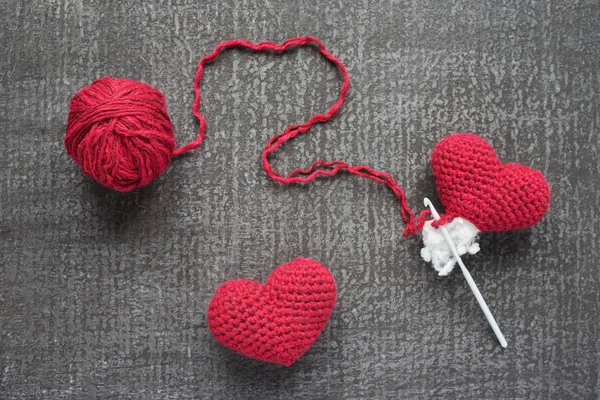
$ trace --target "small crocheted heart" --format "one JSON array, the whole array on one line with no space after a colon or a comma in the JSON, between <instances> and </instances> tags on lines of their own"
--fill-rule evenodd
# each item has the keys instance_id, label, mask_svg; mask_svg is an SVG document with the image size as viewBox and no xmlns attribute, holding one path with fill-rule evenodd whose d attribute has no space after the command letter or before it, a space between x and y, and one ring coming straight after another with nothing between
<instances>
[{"instance_id":1,"label":"small crocheted heart","mask_svg":"<svg viewBox=\"0 0 600 400\"><path fill-rule=\"evenodd\" d=\"M548 208L550 200L550 189L543 175L538 171L520 164L502 164L490 144L478 136L467 133L448 135L434 149L431 160L432 168L440 199L446 210L446 220L459 216L471 222L481 231L496 231L517 230L531 227L541 220Z\"/></svg>"},{"instance_id":2,"label":"small crocheted heart","mask_svg":"<svg viewBox=\"0 0 600 400\"><path fill-rule=\"evenodd\" d=\"M334 280L328 269L314 260L300 258L275 268L265 285L249 280L237 280L227 281L218 288L208 308L208 325L215 338L223 345L246 356L263 361L289 366L308 350L324 328L335 305L336 291Z\"/></svg>"}]
</instances>

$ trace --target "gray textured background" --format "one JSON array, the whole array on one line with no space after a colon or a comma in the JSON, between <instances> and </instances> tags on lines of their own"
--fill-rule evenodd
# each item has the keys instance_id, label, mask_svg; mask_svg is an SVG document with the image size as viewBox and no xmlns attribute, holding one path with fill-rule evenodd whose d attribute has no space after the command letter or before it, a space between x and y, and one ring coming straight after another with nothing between
<instances>
[{"instance_id":1,"label":"gray textured background","mask_svg":"<svg viewBox=\"0 0 600 400\"><path fill-rule=\"evenodd\" d=\"M597 0L326 1L240 0L206 2L189 0L107 1L58 0L35 1L0 0L0 151L0 399L58 398L228 399L509 398L595 399L599 394L599 245L600 9ZM362 163L390 172L407 191L411 206L418 209L424 196L436 197L428 158L433 145L450 131L475 131L492 142L503 160L523 162L543 171L552 186L553 200L546 218L530 231L483 235L481 254L465 259L507 336L510 348L500 349L460 274L442 280L419 258L420 240L401 236L403 226L394 197L384 186L345 174L303 186L284 187L267 179L258 160L266 139L286 126L328 108L339 90L340 76L312 49L303 49L280 56L229 51L206 70L202 108L208 123L207 139L199 150L175 160L167 172L150 186L129 194L114 193L82 175L62 146L69 97L95 78L105 75L135 78L151 83L165 93L180 145L194 138L198 126L190 112L195 63L220 41L232 38L279 41L306 33L317 37L347 65L353 86L340 116L283 147L273 162L283 172L320 158ZM288 369L239 357L216 343L207 328L205 310L215 288L227 278L265 279L275 266L299 256L316 258L331 269L339 288L339 301L323 334L306 355Z\"/></svg>"}]
</instances>

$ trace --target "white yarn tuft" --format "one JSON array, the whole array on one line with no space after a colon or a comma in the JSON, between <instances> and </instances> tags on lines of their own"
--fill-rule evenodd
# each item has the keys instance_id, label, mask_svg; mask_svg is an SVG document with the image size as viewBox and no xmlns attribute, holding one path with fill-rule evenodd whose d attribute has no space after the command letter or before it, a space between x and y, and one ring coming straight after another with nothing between
<instances>
[{"instance_id":1,"label":"white yarn tuft","mask_svg":"<svg viewBox=\"0 0 600 400\"><path fill-rule=\"evenodd\" d=\"M425 223L422 231L424 247L421 250L421 257L427 262L431 262L434 268L440 276L446 276L452 271L457 262L452 253L441 232L432 226L432 220ZM480 231L473 224L462 218L458 217L445 225L455 245L459 255L470 254L476 254L480 249L479 243L475 242Z\"/></svg>"}]
</instances>

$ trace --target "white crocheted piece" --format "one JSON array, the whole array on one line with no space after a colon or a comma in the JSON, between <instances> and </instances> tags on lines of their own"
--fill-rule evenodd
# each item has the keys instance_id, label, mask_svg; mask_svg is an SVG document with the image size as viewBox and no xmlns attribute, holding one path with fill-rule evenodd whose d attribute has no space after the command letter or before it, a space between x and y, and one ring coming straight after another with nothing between
<instances>
[{"instance_id":1,"label":"white crocheted piece","mask_svg":"<svg viewBox=\"0 0 600 400\"><path fill-rule=\"evenodd\" d=\"M431 262L434 268L440 276L446 276L452 271L457 262L452 253L441 232L431 226L432 220L425 223L422 231L424 247L421 250L421 257L427 262ZM480 249L479 243L475 242L480 231L473 224L462 218L458 217L445 225L455 245L459 255L470 254L476 254Z\"/></svg>"}]
</instances>

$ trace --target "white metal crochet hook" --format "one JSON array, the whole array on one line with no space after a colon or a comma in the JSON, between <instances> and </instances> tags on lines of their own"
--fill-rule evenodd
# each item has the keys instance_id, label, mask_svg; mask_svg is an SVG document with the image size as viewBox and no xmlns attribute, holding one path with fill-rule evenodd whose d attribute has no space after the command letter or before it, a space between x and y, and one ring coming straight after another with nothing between
<instances>
[{"instance_id":1,"label":"white metal crochet hook","mask_svg":"<svg viewBox=\"0 0 600 400\"><path fill-rule=\"evenodd\" d=\"M446 227L441 225L439 229L440 230L454 257L457 261L466 280L478 303L494 332L499 342L503 348L507 348L507 342L492 314L475 283L471 275L462 261ZM430 209L434 220L439 220L440 216L431 202L428 198L424 198L424 205Z\"/></svg>"}]
</instances>

